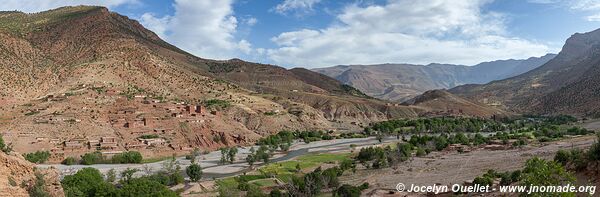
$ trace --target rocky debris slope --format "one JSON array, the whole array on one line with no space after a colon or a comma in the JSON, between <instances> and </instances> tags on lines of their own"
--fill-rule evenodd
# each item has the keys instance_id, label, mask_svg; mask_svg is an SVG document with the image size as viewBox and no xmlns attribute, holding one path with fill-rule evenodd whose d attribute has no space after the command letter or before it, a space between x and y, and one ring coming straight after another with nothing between
<instances>
[{"instance_id":1,"label":"rocky debris slope","mask_svg":"<svg viewBox=\"0 0 600 197\"><path fill-rule=\"evenodd\" d=\"M21 196L25 197L29 195L28 191L32 189L35 184L37 178L35 173L41 174L45 183L43 190L53 197L65 196L59 179L58 171L54 169L44 169L46 170L35 169L34 164L27 161L18 155L14 154L12 155L8 155L3 152L0 152L0 194L12 196Z\"/></svg>"}]
</instances>

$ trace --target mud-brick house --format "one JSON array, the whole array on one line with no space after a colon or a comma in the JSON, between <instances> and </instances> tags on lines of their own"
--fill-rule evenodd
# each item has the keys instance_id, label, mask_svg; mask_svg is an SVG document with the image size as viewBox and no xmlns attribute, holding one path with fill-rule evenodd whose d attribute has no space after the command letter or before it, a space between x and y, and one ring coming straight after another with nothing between
<instances>
[{"instance_id":1,"label":"mud-brick house","mask_svg":"<svg viewBox=\"0 0 600 197\"><path fill-rule=\"evenodd\" d=\"M118 148L117 147L117 142L115 137L101 137L100 148L101 149L105 150L110 149L110 150Z\"/></svg>"},{"instance_id":2,"label":"mud-brick house","mask_svg":"<svg viewBox=\"0 0 600 197\"><path fill-rule=\"evenodd\" d=\"M63 149L64 150L72 151L75 150L79 150L83 148L83 144L79 141L67 141L63 144L65 145Z\"/></svg>"}]
</instances>

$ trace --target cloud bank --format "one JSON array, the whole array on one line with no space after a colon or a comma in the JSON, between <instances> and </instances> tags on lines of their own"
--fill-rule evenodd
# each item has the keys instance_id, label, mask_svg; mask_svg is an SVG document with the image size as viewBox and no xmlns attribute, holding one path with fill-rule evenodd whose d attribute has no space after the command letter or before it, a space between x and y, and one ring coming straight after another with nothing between
<instances>
[{"instance_id":1,"label":"cloud bank","mask_svg":"<svg viewBox=\"0 0 600 197\"><path fill-rule=\"evenodd\" d=\"M319 67L343 64L373 64L389 62L400 63L413 63L424 64L436 62L470 65L489 60L514 58L524 58L543 55L549 51L548 47L543 44L513 36L507 33L502 14L491 12L483 12L482 7L490 1L484 0L433 0L429 1L415 0L390 0L384 5L365 5L353 4L346 7L336 16L337 22L324 29L303 29L296 31L284 32L270 39L279 47L267 50L268 57L278 64L308 67Z\"/></svg>"}]
</instances>

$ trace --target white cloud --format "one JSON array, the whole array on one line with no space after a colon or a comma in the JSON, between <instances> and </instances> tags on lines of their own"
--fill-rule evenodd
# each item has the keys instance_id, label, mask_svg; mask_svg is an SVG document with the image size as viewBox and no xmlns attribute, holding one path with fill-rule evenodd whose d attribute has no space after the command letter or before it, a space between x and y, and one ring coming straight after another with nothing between
<instances>
[{"instance_id":1,"label":"white cloud","mask_svg":"<svg viewBox=\"0 0 600 197\"><path fill-rule=\"evenodd\" d=\"M313 10L313 6L321 1L322 0L284 0L283 2L275 6L272 10L280 14L286 14L286 13L294 11L298 14L311 12Z\"/></svg>"},{"instance_id":2,"label":"white cloud","mask_svg":"<svg viewBox=\"0 0 600 197\"><path fill-rule=\"evenodd\" d=\"M175 13L171 16L157 17L150 13L146 13L140 17L140 22L146 27L154 31L167 41L185 50L203 58L228 59L237 57L242 53L246 54L252 52L252 46L247 40L236 40L235 36L238 26L238 19L234 16L234 12L232 6L234 0L174 0Z\"/></svg>"},{"instance_id":3,"label":"white cloud","mask_svg":"<svg viewBox=\"0 0 600 197\"><path fill-rule=\"evenodd\" d=\"M254 26L257 22L258 24L258 19L253 17L249 17L251 18L248 18L244 20L245 24L249 26Z\"/></svg>"},{"instance_id":4,"label":"white cloud","mask_svg":"<svg viewBox=\"0 0 600 197\"><path fill-rule=\"evenodd\" d=\"M355 4L345 7L337 17L337 22L324 29L304 29L297 31L285 32L271 39L279 48L269 49L266 54L277 63L292 66L319 67L341 64L372 64L389 62L402 63L415 63L424 64L434 62L462 64L470 65L489 60L515 58L523 58L542 55L549 52L549 48L544 45L509 35L506 31L503 17L500 13L485 12L480 8L490 1L484 0L433 0L429 1L415 0L390 0L384 5L359 6Z\"/></svg>"},{"instance_id":5,"label":"white cloud","mask_svg":"<svg viewBox=\"0 0 600 197\"><path fill-rule=\"evenodd\" d=\"M583 17L588 21L600 21L600 0L528 0L529 3L548 4L556 4L560 6L560 7L564 7L571 10L583 12L590 15Z\"/></svg>"},{"instance_id":6,"label":"white cloud","mask_svg":"<svg viewBox=\"0 0 600 197\"><path fill-rule=\"evenodd\" d=\"M121 5L126 4L135 4L139 3L138 0L3 0L0 3L0 10L17 10L29 13L38 12L60 7L66 6L89 5L96 5L108 7L112 7Z\"/></svg>"}]
</instances>

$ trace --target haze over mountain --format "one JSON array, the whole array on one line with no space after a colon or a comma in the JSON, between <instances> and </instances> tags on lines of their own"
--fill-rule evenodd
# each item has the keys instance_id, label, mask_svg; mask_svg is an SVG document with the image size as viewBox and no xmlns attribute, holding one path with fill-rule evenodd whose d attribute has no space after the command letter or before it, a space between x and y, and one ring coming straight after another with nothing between
<instances>
[{"instance_id":1,"label":"haze over mountain","mask_svg":"<svg viewBox=\"0 0 600 197\"><path fill-rule=\"evenodd\" d=\"M466 85L453 88L451 92L485 103L502 106L513 111L524 113L555 114L571 114L585 116L598 116L600 111L600 88L600 45L600 29L586 33L576 33L568 39L557 56L543 65L535 69L518 76L481 85Z\"/></svg>"},{"instance_id":2,"label":"haze over mountain","mask_svg":"<svg viewBox=\"0 0 600 197\"><path fill-rule=\"evenodd\" d=\"M483 84L488 82L507 78L521 74L540 66L556 56L554 54L548 54L541 57L533 57L522 60L500 60L488 62L484 62L473 66L468 66L445 64L434 64L422 65L400 64L360 65L343 65L325 68L312 69L315 71L337 79L362 91L371 96L383 99L395 101L405 101L428 90L441 89L447 89L466 84Z\"/></svg>"}]
</instances>

